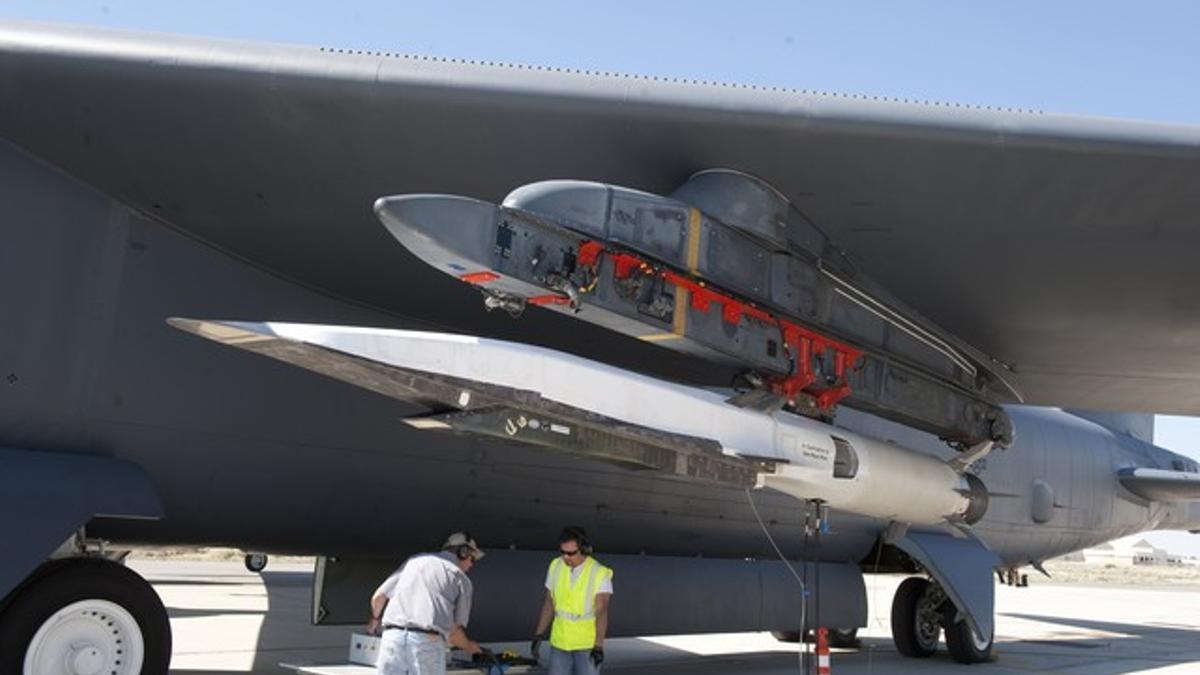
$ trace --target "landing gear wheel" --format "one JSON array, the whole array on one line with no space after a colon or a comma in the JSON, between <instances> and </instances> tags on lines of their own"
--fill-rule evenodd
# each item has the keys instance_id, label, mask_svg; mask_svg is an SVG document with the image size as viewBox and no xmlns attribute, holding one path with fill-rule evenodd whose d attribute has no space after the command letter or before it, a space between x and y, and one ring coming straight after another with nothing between
<instances>
[{"instance_id":1,"label":"landing gear wheel","mask_svg":"<svg viewBox=\"0 0 1200 675\"><path fill-rule=\"evenodd\" d=\"M990 660L993 653L994 635L988 636L986 640L979 637L966 620L949 623L944 626L947 648L956 662L967 664L982 663Z\"/></svg>"},{"instance_id":2,"label":"landing gear wheel","mask_svg":"<svg viewBox=\"0 0 1200 675\"><path fill-rule=\"evenodd\" d=\"M913 577L904 580L895 593L891 613L891 624L893 640L898 652L904 656L919 658L929 657L935 653L941 629L942 615L940 609L944 600L934 585L924 578Z\"/></svg>"},{"instance_id":3,"label":"landing gear wheel","mask_svg":"<svg viewBox=\"0 0 1200 675\"><path fill-rule=\"evenodd\" d=\"M264 570L268 563L268 555L260 553L251 553L244 556L244 565L248 571L257 573Z\"/></svg>"},{"instance_id":4,"label":"landing gear wheel","mask_svg":"<svg viewBox=\"0 0 1200 675\"><path fill-rule=\"evenodd\" d=\"M66 672L76 675L166 675L171 653L171 634L166 612L158 596L145 580L123 566L103 560L79 559L49 564L55 567L22 589L0 617L0 673L21 673L25 675Z\"/></svg>"},{"instance_id":5,"label":"landing gear wheel","mask_svg":"<svg viewBox=\"0 0 1200 675\"><path fill-rule=\"evenodd\" d=\"M857 628L849 629L829 629L827 635L829 647L840 648L854 648L860 645L857 635ZM799 631L772 631L771 635L780 642L797 643L801 641L801 635ZM812 631L805 631L804 642L815 642Z\"/></svg>"},{"instance_id":6,"label":"landing gear wheel","mask_svg":"<svg viewBox=\"0 0 1200 675\"><path fill-rule=\"evenodd\" d=\"M831 629L828 631L827 638L829 646L835 648L856 648L860 646L860 642L857 636L857 628L849 629Z\"/></svg>"}]
</instances>

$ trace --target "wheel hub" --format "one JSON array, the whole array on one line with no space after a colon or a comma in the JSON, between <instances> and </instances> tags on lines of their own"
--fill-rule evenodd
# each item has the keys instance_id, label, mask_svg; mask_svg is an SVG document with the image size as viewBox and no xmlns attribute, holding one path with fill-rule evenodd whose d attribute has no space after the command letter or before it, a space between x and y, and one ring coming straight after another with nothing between
<instances>
[{"instance_id":1,"label":"wheel hub","mask_svg":"<svg viewBox=\"0 0 1200 675\"><path fill-rule=\"evenodd\" d=\"M141 630L135 618L122 606L107 600L89 599L75 602L59 610L44 621L33 637L26 652L22 675L54 675L65 672L69 675L135 675L140 673L145 652L145 646Z\"/></svg>"},{"instance_id":2,"label":"wheel hub","mask_svg":"<svg viewBox=\"0 0 1200 675\"><path fill-rule=\"evenodd\" d=\"M916 607L916 621L917 637L922 645L936 648L941 630L942 614L940 610L944 597L940 591L935 585L931 584L928 589L919 600Z\"/></svg>"},{"instance_id":3,"label":"wheel hub","mask_svg":"<svg viewBox=\"0 0 1200 675\"><path fill-rule=\"evenodd\" d=\"M72 647L66 659L66 670L69 675L99 675L107 659L96 646L88 644L83 646L77 645Z\"/></svg>"}]
</instances>

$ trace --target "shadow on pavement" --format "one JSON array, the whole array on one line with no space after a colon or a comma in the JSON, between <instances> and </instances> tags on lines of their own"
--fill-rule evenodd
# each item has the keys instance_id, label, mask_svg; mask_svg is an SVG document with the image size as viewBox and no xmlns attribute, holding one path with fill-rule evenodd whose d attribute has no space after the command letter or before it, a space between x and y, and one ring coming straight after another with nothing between
<instances>
[{"instance_id":1,"label":"shadow on pavement","mask_svg":"<svg viewBox=\"0 0 1200 675\"><path fill-rule=\"evenodd\" d=\"M1059 653L1071 650L1078 652L1105 652L1095 656L1106 659L1103 672L1116 674L1140 671L1150 667L1194 662L1200 654L1200 630L1190 626L1157 622L1135 623L1104 621L1023 613L1003 613L1002 616L1077 629L1051 632L1046 638L1017 640L1006 644L1006 649L1013 651L1028 649L1052 649ZM1085 635L1078 631L1102 632L1104 635Z\"/></svg>"}]
</instances>

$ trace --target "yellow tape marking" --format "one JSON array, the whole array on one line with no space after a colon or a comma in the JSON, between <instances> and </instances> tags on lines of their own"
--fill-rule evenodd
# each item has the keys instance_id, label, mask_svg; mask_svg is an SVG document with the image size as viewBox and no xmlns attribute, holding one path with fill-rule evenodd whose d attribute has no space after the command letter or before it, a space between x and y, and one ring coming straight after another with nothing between
<instances>
[{"instance_id":1,"label":"yellow tape marking","mask_svg":"<svg viewBox=\"0 0 1200 675\"><path fill-rule=\"evenodd\" d=\"M672 330L675 335L683 336L686 330L687 314L689 303L689 293L688 289L680 287L676 287L675 298L675 302L673 310L673 319Z\"/></svg>"},{"instance_id":2,"label":"yellow tape marking","mask_svg":"<svg viewBox=\"0 0 1200 675\"><path fill-rule=\"evenodd\" d=\"M697 209L693 208L689 210L688 248L687 255L687 267L693 274L697 273L699 258L701 234L701 212Z\"/></svg>"},{"instance_id":3,"label":"yellow tape marking","mask_svg":"<svg viewBox=\"0 0 1200 675\"><path fill-rule=\"evenodd\" d=\"M682 337L674 333L654 333L656 334L651 334L640 336L639 339L649 342L655 342L679 339Z\"/></svg>"}]
</instances>

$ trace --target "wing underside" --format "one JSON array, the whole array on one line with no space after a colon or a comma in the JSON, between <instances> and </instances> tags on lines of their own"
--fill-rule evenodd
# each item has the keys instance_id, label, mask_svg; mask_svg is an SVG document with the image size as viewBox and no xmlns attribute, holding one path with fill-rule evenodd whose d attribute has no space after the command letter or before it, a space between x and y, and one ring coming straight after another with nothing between
<instances>
[{"instance_id":1,"label":"wing underside","mask_svg":"<svg viewBox=\"0 0 1200 675\"><path fill-rule=\"evenodd\" d=\"M529 316L516 325L501 325L478 310L476 295L424 267L388 239L370 209L380 195L441 191L497 202L514 187L549 178L593 179L665 195L698 170L724 166L761 177L848 251L854 264L923 315L989 356L1029 404L1200 415L1200 271L1200 128L1070 116L445 60L316 47L273 45L10 22L0 24L0 89L6 102L0 137L146 213L236 256L330 294L390 311L399 324L419 319L445 330L541 343L623 365L657 368L666 376L727 381L728 373L660 357L654 348L572 326L565 317Z\"/></svg>"}]
</instances>

